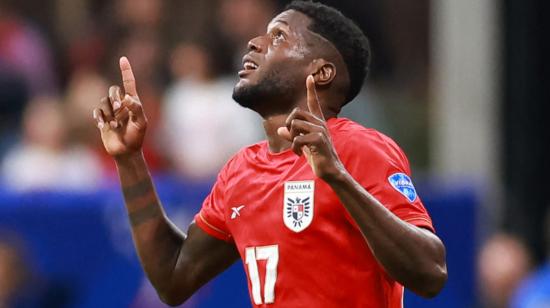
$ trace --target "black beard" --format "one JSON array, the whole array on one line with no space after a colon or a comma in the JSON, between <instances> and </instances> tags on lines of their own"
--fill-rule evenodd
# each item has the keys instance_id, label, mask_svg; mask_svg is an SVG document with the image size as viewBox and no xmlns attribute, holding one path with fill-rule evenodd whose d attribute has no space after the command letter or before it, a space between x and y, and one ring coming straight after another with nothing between
<instances>
[{"instance_id":1,"label":"black beard","mask_svg":"<svg viewBox=\"0 0 550 308\"><path fill-rule=\"evenodd\" d=\"M257 112L265 118L267 116L287 113L294 107L290 105L294 103L294 90L295 85L288 79L282 78L277 69L270 71L267 76L259 81L257 85L234 88L232 98L241 106Z\"/></svg>"}]
</instances>

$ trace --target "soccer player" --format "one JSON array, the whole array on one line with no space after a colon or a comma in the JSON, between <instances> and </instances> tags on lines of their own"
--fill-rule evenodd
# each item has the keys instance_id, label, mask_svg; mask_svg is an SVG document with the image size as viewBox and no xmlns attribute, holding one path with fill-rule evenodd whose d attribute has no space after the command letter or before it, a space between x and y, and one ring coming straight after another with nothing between
<instances>
[{"instance_id":1,"label":"soccer player","mask_svg":"<svg viewBox=\"0 0 550 308\"><path fill-rule=\"evenodd\" d=\"M410 168L405 154L391 139L378 132L337 116L342 106L354 98L359 91L366 75L370 56L368 41L356 25L336 10L322 4L309 2L293 2L268 25L266 34L250 40L233 96L239 104L255 111L263 118L267 140L242 149L222 169L213 188L186 234L177 229L166 216L157 196L141 150L147 123L128 58L121 58L120 63L125 95L114 85L94 113L105 148L116 162L135 243L143 268L163 301L171 305L181 304L204 284L241 258L247 275L251 301L255 307L402 307L404 286L424 297L433 297L442 289L447 277L444 245L434 233L431 220L417 195L410 177ZM202 124L207 131L209 122Z\"/></svg>"}]
</instances>

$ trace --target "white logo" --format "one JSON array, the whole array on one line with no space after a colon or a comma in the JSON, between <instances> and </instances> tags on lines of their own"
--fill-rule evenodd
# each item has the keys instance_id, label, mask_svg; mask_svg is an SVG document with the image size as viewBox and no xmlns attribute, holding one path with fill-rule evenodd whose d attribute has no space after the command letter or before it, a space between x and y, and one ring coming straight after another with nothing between
<instances>
[{"instance_id":1,"label":"white logo","mask_svg":"<svg viewBox=\"0 0 550 308\"><path fill-rule=\"evenodd\" d=\"M314 181L293 181L285 182L283 205L283 216L284 224L291 230L298 233L307 228L312 222L314 211Z\"/></svg>"},{"instance_id":2,"label":"white logo","mask_svg":"<svg viewBox=\"0 0 550 308\"><path fill-rule=\"evenodd\" d=\"M240 210L244 208L245 206L246 205L241 205L237 207L232 207L231 210L232 210L231 219L236 219L234 218L240 217Z\"/></svg>"}]
</instances>

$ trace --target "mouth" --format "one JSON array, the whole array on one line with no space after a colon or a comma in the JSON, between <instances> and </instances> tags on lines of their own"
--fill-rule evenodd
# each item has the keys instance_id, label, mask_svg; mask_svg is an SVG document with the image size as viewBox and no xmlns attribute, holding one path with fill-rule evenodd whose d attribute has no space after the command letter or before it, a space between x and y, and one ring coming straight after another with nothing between
<instances>
[{"instance_id":1,"label":"mouth","mask_svg":"<svg viewBox=\"0 0 550 308\"><path fill-rule=\"evenodd\" d=\"M239 77L243 77L258 69L259 67L260 66L249 57L248 55L243 58L243 69L238 72Z\"/></svg>"}]
</instances>

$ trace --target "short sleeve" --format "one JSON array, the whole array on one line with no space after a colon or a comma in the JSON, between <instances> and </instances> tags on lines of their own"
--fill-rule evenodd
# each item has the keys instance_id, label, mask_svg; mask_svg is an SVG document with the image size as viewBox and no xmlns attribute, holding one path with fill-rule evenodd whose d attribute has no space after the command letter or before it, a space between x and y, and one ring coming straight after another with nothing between
<instances>
[{"instance_id":1,"label":"short sleeve","mask_svg":"<svg viewBox=\"0 0 550 308\"><path fill-rule=\"evenodd\" d=\"M230 242L232 241L232 237L225 223L225 205L224 194L226 181L224 179L225 169L220 172L220 173L210 193L204 201L201 210L195 216L195 223L204 231L208 234L218 239Z\"/></svg>"},{"instance_id":2,"label":"short sleeve","mask_svg":"<svg viewBox=\"0 0 550 308\"><path fill-rule=\"evenodd\" d=\"M408 160L400 148L389 138L379 133L370 132L366 134L360 134L347 139L344 146L339 147L343 153L341 159L353 178L357 181L383 205L399 218L404 221L429 230L435 232L431 219L415 189L411 176Z\"/></svg>"}]
</instances>

